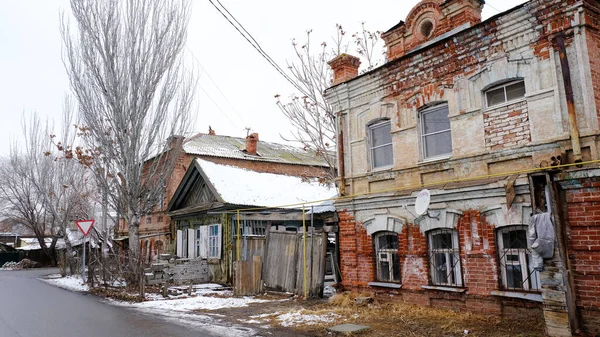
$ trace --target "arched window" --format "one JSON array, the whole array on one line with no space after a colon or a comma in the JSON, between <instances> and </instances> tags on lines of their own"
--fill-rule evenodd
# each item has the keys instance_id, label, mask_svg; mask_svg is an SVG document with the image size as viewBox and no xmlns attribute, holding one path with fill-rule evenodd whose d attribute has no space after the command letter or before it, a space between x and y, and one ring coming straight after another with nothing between
<instances>
[{"instance_id":1,"label":"arched window","mask_svg":"<svg viewBox=\"0 0 600 337\"><path fill-rule=\"evenodd\" d=\"M518 100L524 97L526 92L525 87L525 82L521 79L519 80L506 82L492 87L486 90L485 93L486 107L489 108L507 103Z\"/></svg>"},{"instance_id":2,"label":"arched window","mask_svg":"<svg viewBox=\"0 0 600 337\"><path fill-rule=\"evenodd\" d=\"M460 259L459 250L458 232L454 229L442 228L427 232L428 242L429 263L430 269L431 281L433 285L450 286L462 287L462 280Z\"/></svg>"},{"instance_id":3,"label":"arched window","mask_svg":"<svg viewBox=\"0 0 600 337\"><path fill-rule=\"evenodd\" d=\"M396 232L382 231L383 232L378 232L373 235L373 239L375 247L377 271L377 280L383 282L400 282L400 262L398 252L399 243L398 242L398 235Z\"/></svg>"},{"instance_id":4,"label":"arched window","mask_svg":"<svg viewBox=\"0 0 600 337\"><path fill-rule=\"evenodd\" d=\"M506 290L540 291L540 273L532 268L531 257L531 253L527 245L527 226L521 225L514 225L498 228L496 235L498 250L498 254L501 277L501 285Z\"/></svg>"}]
</instances>

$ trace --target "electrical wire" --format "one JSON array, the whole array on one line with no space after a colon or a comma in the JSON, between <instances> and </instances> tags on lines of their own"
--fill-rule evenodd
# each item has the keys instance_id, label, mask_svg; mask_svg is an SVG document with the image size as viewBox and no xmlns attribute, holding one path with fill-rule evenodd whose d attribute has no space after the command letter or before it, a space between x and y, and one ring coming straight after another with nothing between
<instances>
[{"instance_id":1,"label":"electrical wire","mask_svg":"<svg viewBox=\"0 0 600 337\"><path fill-rule=\"evenodd\" d=\"M251 44L254 49L278 72L293 86L304 95L308 96L310 95L289 76L285 72L262 48L258 42L254 38L232 14L223 6L219 0L215 0L223 9L219 8L212 0L208 0L226 20L245 38L247 42ZM224 11L227 13L226 15Z\"/></svg>"},{"instance_id":2,"label":"electrical wire","mask_svg":"<svg viewBox=\"0 0 600 337\"><path fill-rule=\"evenodd\" d=\"M186 47L200 68L203 74L205 74L221 95L229 105L234 112L246 126L248 124L240 114L235 108L231 102L229 101L227 97L220 88L209 73L208 72L205 67L203 67L201 63L195 55L193 51L186 46ZM236 128L238 127L234 125Z\"/></svg>"}]
</instances>

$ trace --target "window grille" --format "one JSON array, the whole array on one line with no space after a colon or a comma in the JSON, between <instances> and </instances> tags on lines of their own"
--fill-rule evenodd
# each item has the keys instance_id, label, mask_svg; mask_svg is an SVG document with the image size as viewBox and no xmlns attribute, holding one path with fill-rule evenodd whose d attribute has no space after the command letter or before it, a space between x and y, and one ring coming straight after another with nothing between
<instances>
[{"instance_id":1,"label":"window grille","mask_svg":"<svg viewBox=\"0 0 600 337\"><path fill-rule=\"evenodd\" d=\"M497 234L499 261L502 287L507 290L540 291L540 273L532 268L531 257L531 252L527 245L527 226L510 226L498 229Z\"/></svg>"},{"instance_id":2,"label":"window grille","mask_svg":"<svg viewBox=\"0 0 600 337\"><path fill-rule=\"evenodd\" d=\"M377 270L377 280L385 282L400 282L400 264L398 252L398 234L394 232L381 232L375 234L374 237L376 256Z\"/></svg>"},{"instance_id":3,"label":"window grille","mask_svg":"<svg viewBox=\"0 0 600 337\"><path fill-rule=\"evenodd\" d=\"M429 260L431 280L433 285L451 286L455 286L459 287L463 285L462 280L458 238L458 234L456 230L448 229L438 229L428 232L429 250Z\"/></svg>"}]
</instances>

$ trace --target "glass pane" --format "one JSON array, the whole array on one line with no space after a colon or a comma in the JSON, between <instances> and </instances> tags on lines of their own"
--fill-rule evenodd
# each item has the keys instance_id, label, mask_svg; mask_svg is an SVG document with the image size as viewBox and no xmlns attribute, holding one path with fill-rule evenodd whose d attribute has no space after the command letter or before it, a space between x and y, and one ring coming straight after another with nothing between
<instances>
[{"instance_id":1,"label":"glass pane","mask_svg":"<svg viewBox=\"0 0 600 337\"><path fill-rule=\"evenodd\" d=\"M523 288L523 281L521 267L520 265L509 265L511 266L506 266L507 288L519 289Z\"/></svg>"},{"instance_id":2,"label":"glass pane","mask_svg":"<svg viewBox=\"0 0 600 337\"><path fill-rule=\"evenodd\" d=\"M380 280L385 281L386 281L390 280L389 267L390 267L389 262L383 262L383 261L379 263L380 269L379 267L380 274L379 276Z\"/></svg>"},{"instance_id":3,"label":"glass pane","mask_svg":"<svg viewBox=\"0 0 600 337\"><path fill-rule=\"evenodd\" d=\"M503 245L505 249L527 249L526 231L523 229L516 230L506 231L502 233Z\"/></svg>"},{"instance_id":4,"label":"glass pane","mask_svg":"<svg viewBox=\"0 0 600 337\"><path fill-rule=\"evenodd\" d=\"M378 248L379 250L388 249L393 249L397 250L398 248L398 236L396 235L380 235L378 238Z\"/></svg>"},{"instance_id":5,"label":"glass pane","mask_svg":"<svg viewBox=\"0 0 600 337\"><path fill-rule=\"evenodd\" d=\"M373 163L374 167L381 167L394 165L393 164L392 144L386 146L373 149Z\"/></svg>"},{"instance_id":6,"label":"glass pane","mask_svg":"<svg viewBox=\"0 0 600 337\"><path fill-rule=\"evenodd\" d=\"M519 82L510 85L506 87L506 91L507 101L510 101L515 100L521 98L525 96L525 87L524 82Z\"/></svg>"},{"instance_id":7,"label":"glass pane","mask_svg":"<svg viewBox=\"0 0 600 337\"><path fill-rule=\"evenodd\" d=\"M449 131L424 137L425 147L425 152L424 154L425 158L434 157L440 155L447 154L452 152L452 145L451 132Z\"/></svg>"},{"instance_id":8,"label":"glass pane","mask_svg":"<svg viewBox=\"0 0 600 337\"><path fill-rule=\"evenodd\" d=\"M423 133L425 135L432 133L451 129L450 128L450 122L448 116L448 109L447 105L442 105L444 106L436 107L422 113Z\"/></svg>"},{"instance_id":9,"label":"glass pane","mask_svg":"<svg viewBox=\"0 0 600 337\"><path fill-rule=\"evenodd\" d=\"M392 254L393 264L393 281L400 281L400 263L398 254Z\"/></svg>"},{"instance_id":10,"label":"glass pane","mask_svg":"<svg viewBox=\"0 0 600 337\"><path fill-rule=\"evenodd\" d=\"M509 262L519 262L519 256L517 255L506 255L506 261Z\"/></svg>"},{"instance_id":11,"label":"glass pane","mask_svg":"<svg viewBox=\"0 0 600 337\"><path fill-rule=\"evenodd\" d=\"M371 130L372 143L372 147L375 147L387 144L391 144L392 140L391 133L391 125L388 121L387 123L373 127Z\"/></svg>"},{"instance_id":12,"label":"glass pane","mask_svg":"<svg viewBox=\"0 0 600 337\"><path fill-rule=\"evenodd\" d=\"M196 237L198 240L201 236L201 232L199 228L197 231L196 229Z\"/></svg>"},{"instance_id":13,"label":"glass pane","mask_svg":"<svg viewBox=\"0 0 600 337\"><path fill-rule=\"evenodd\" d=\"M439 249L452 249L452 233L450 232L441 232L443 233L439 233L433 234L432 239L432 247L434 250Z\"/></svg>"},{"instance_id":14,"label":"glass pane","mask_svg":"<svg viewBox=\"0 0 600 337\"><path fill-rule=\"evenodd\" d=\"M433 255L433 266L434 270L433 275L433 282L439 284L448 284L448 273L446 261L446 253L437 253Z\"/></svg>"},{"instance_id":15,"label":"glass pane","mask_svg":"<svg viewBox=\"0 0 600 337\"><path fill-rule=\"evenodd\" d=\"M503 103L505 102L504 86L500 88L496 89L486 92L487 102L487 107Z\"/></svg>"}]
</instances>

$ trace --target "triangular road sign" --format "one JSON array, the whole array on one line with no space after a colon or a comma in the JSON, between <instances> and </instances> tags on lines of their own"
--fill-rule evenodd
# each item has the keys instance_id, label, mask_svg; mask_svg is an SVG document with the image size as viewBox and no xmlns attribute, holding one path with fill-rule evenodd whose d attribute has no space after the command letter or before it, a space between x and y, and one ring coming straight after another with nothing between
<instances>
[{"instance_id":1,"label":"triangular road sign","mask_svg":"<svg viewBox=\"0 0 600 337\"><path fill-rule=\"evenodd\" d=\"M80 230L86 237L93 226L95 220L79 220L75 222L77 223L76 224Z\"/></svg>"}]
</instances>

